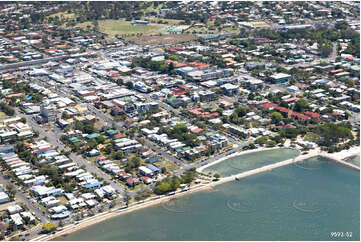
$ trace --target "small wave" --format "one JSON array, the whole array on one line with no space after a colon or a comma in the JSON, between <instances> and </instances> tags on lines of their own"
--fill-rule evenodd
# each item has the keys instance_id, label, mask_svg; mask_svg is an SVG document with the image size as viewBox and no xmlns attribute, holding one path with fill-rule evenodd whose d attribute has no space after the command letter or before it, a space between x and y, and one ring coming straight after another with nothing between
<instances>
[{"instance_id":1,"label":"small wave","mask_svg":"<svg viewBox=\"0 0 361 242\"><path fill-rule=\"evenodd\" d=\"M301 211L301 212L310 213L315 213L320 211L321 209L322 208L308 209L302 208L298 206L297 207L297 203L295 200L292 205L295 209Z\"/></svg>"}]
</instances>

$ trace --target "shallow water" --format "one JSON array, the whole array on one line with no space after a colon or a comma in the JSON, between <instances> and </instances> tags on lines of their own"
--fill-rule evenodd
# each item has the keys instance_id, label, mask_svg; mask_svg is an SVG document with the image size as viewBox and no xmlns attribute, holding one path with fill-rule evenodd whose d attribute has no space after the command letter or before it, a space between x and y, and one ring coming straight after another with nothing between
<instances>
[{"instance_id":1,"label":"shallow water","mask_svg":"<svg viewBox=\"0 0 361 242\"><path fill-rule=\"evenodd\" d=\"M135 211L92 226L67 236L58 238L58 240L334 240L330 236L331 232L348 232L352 232L352 238L343 237L342 240L360 240L360 193L359 172L329 161L324 158L312 158L297 165L290 165L243 179L219 185L213 190L194 193L163 204Z\"/></svg>"},{"instance_id":2,"label":"shallow water","mask_svg":"<svg viewBox=\"0 0 361 242\"><path fill-rule=\"evenodd\" d=\"M240 173L246 171L262 167L263 166L275 163L281 161L293 158L299 155L299 151L292 149L272 149L274 150L269 150L258 152L251 153L238 156L234 157L213 165L204 169L203 173L219 173L223 177L224 177Z\"/></svg>"}]
</instances>

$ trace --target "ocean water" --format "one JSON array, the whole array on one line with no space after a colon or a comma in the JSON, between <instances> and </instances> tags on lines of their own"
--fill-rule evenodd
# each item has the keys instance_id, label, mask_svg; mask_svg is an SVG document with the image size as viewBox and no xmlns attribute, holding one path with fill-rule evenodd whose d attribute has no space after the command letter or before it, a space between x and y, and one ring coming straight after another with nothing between
<instances>
[{"instance_id":1,"label":"ocean water","mask_svg":"<svg viewBox=\"0 0 361 242\"><path fill-rule=\"evenodd\" d=\"M223 177L224 177L240 173L246 171L262 167L263 166L275 163L281 161L293 158L299 155L299 151L292 149L286 149L282 148L280 149L276 149L257 152L246 154L228 159L219 163L213 165L204 169L203 173L219 173Z\"/></svg>"},{"instance_id":2,"label":"ocean water","mask_svg":"<svg viewBox=\"0 0 361 242\"><path fill-rule=\"evenodd\" d=\"M190 194L162 204L135 211L94 225L69 235L57 238L57 240L103 240L107 241L118 240L261 240L351 240L356 241L360 240L360 173L323 158L312 158L298 164L286 166L245 178L239 181L234 181L217 186L213 189ZM343 232L343 237L335 238L331 237L331 232Z\"/></svg>"}]
</instances>

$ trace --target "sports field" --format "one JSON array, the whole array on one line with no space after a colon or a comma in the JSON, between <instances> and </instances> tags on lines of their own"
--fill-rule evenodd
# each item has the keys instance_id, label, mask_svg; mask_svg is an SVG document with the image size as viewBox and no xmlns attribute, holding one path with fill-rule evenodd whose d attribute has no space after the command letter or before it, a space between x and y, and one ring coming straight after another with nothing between
<instances>
[{"instance_id":1,"label":"sports field","mask_svg":"<svg viewBox=\"0 0 361 242\"><path fill-rule=\"evenodd\" d=\"M153 24L151 23L147 25L132 25L130 21L118 20L100 20L99 22L98 20L99 27L99 31L113 37L116 35L122 35L127 34L125 35L141 33L145 35L150 34L156 34L162 32L161 30L164 25L162 24ZM88 28L87 26L93 27L93 23L91 22L83 22L85 23L78 24L75 26L86 30Z\"/></svg>"}]
</instances>

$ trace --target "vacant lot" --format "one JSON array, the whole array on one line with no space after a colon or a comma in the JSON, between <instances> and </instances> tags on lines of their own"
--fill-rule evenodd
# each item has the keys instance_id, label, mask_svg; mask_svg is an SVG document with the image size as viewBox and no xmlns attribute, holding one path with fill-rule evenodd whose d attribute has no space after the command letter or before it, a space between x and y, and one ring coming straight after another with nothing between
<instances>
[{"instance_id":1,"label":"vacant lot","mask_svg":"<svg viewBox=\"0 0 361 242\"><path fill-rule=\"evenodd\" d=\"M53 17L51 18L59 17L59 19L63 19L61 18L67 19L65 18L71 19L75 19L75 14L73 13L62 12L58 12L58 13L53 14L46 17L47 18Z\"/></svg>"},{"instance_id":2,"label":"vacant lot","mask_svg":"<svg viewBox=\"0 0 361 242\"><path fill-rule=\"evenodd\" d=\"M139 34L141 33L145 35L150 34L156 34L161 32L161 28L165 26L163 24L159 24L137 25L132 25L131 22L122 20L100 20L99 22L98 20L99 27L99 31L113 37L116 35L120 35ZM86 30L89 25L92 29L94 27L92 22L83 22L85 23L78 24L75 26Z\"/></svg>"},{"instance_id":3,"label":"vacant lot","mask_svg":"<svg viewBox=\"0 0 361 242\"><path fill-rule=\"evenodd\" d=\"M131 37L127 37L126 40L133 42L140 45L148 45L169 44L173 44L185 42L190 41L197 39L197 35L187 34L164 34L160 36L159 35L155 36L149 36Z\"/></svg>"}]
</instances>

